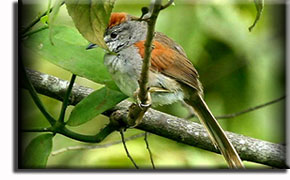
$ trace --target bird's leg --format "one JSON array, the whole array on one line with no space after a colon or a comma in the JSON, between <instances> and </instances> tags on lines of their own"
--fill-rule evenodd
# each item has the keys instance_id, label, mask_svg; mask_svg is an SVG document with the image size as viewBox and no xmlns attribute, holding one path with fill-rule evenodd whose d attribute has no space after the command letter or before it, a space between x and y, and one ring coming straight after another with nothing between
<instances>
[{"instance_id":1,"label":"bird's leg","mask_svg":"<svg viewBox=\"0 0 290 180\"><path fill-rule=\"evenodd\" d=\"M150 107L151 107L152 102L151 95L151 94L153 91L152 92L150 87L149 86L147 93L147 101L144 103L142 103L138 95L139 94L139 90L141 89L137 88L137 89L134 93L133 97L134 97L135 100L136 98L137 103L141 109L146 109L146 110Z\"/></svg>"},{"instance_id":2,"label":"bird's leg","mask_svg":"<svg viewBox=\"0 0 290 180\"><path fill-rule=\"evenodd\" d=\"M137 105L133 103L130 107L129 110L129 116L128 125L131 127L135 127L139 125L142 121L143 117L145 113L151 106L152 101L151 96L150 87L149 90L147 92L147 101L144 103L142 103L138 96L139 92L139 88L134 92L133 96L134 100L135 98L137 102Z\"/></svg>"}]
</instances>

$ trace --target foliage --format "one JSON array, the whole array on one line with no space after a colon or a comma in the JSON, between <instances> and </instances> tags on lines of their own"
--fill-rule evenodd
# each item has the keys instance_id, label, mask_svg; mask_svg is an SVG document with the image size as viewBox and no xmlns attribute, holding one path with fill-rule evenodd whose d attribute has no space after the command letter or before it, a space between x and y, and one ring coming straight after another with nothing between
<instances>
[{"instance_id":1,"label":"foliage","mask_svg":"<svg viewBox=\"0 0 290 180\"><path fill-rule=\"evenodd\" d=\"M96 44L105 49L108 49L104 41L103 36L105 32L115 0L65 0L67 8L69 14L72 18L76 27L83 36L89 41Z\"/></svg>"},{"instance_id":2,"label":"foliage","mask_svg":"<svg viewBox=\"0 0 290 180\"><path fill-rule=\"evenodd\" d=\"M252 24L249 28L249 32L250 31L255 27L261 16L264 6L264 0L254 0L257 11L257 14L254 22L253 25Z\"/></svg>"},{"instance_id":3,"label":"foliage","mask_svg":"<svg viewBox=\"0 0 290 180\"><path fill-rule=\"evenodd\" d=\"M42 134L33 139L29 144L25 151L23 161L22 167L29 168L45 168L46 166L47 161L52 149L52 141L53 135L51 134Z\"/></svg>"},{"instance_id":4,"label":"foliage","mask_svg":"<svg viewBox=\"0 0 290 180\"><path fill-rule=\"evenodd\" d=\"M119 92L114 91L104 87L92 93L86 98L76 105L72 112L71 113L69 118L67 122L68 125L73 126L77 126L87 122L87 121L91 120L98 115L107 110L115 106L117 101L118 103L128 97Z\"/></svg>"},{"instance_id":5,"label":"foliage","mask_svg":"<svg viewBox=\"0 0 290 180\"><path fill-rule=\"evenodd\" d=\"M96 51L87 51L86 47L88 43L78 32L77 30L71 27L57 25L53 28L54 34L54 45L50 44L49 34L49 30L47 29L34 34L28 37L23 43L24 46L34 52L40 55L45 59L79 76L84 77L97 83L109 85L107 86L114 88L114 83L108 73L102 61L102 56L98 55Z\"/></svg>"},{"instance_id":6,"label":"foliage","mask_svg":"<svg viewBox=\"0 0 290 180\"><path fill-rule=\"evenodd\" d=\"M48 18L49 22L48 24L49 26L50 31L49 35L50 41L53 45L53 39L52 41L53 36L54 26L53 28L55 20L58 14L60 8L63 2L63 0L56 0L50 15L49 16L49 20Z\"/></svg>"}]
</instances>

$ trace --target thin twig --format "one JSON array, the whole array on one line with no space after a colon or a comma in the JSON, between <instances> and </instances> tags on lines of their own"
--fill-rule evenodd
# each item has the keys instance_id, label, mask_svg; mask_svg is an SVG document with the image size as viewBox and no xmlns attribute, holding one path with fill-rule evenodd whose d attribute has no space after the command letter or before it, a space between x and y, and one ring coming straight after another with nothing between
<instances>
[{"instance_id":1,"label":"thin twig","mask_svg":"<svg viewBox=\"0 0 290 180\"><path fill-rule=\"evenodd\" d=\"M22 35L21 38L23 39L28 36L32 35L38 32L42 31L49 28L47 27L49 26L43 26L35 30L33 30L27 33Z\"/></svg>"},{"instance_id":2,"label":"thin twig","mask_svg":"<svg viewBox=\"0 0 290 180\"><path fill-rule=\"evenodd\" d=\"M41 20L41 18L47 15L47 11L46 11L43 13L35 19L26 27L24 29L22 32L22 34L26 34L31 28ZM49 13L52 11L53 7L49 9ZM65 3L64 0L61 4L61 6Z\"/></svg>"},{"instance_id":3,"label":"thin twig","mask_svg":"<svg viewBox=\"0 0 290 180\"><path fill-rule=\"evenodd\" d=\"M51 0L48 0L48 5L46 13L45 17L46 16L47 16L47 18L52 10L51 4ZM46 23L48 23L47 21Z\"/></svg>"},{"instance_id":4,"label":"thin twig","mask_svg":"<svg viewBox=\"0 0 290 180\"><path fill-rule=\"evenodd\" d=\"M52 156L58 155L65 152L73 150L87 150L96 149L105 148L122 143L121 139L120 141L115 141L110 143L98 145L82 146L71 146L57 150L51 153ZM145 133L141 133L139 134L138 134L131 136L127 138L125 138L126 143L128 141L129 141L139 138L145 135Z\"/></svg>"},{"instance_id":5,"label":"thin twig","mask_svg":"<svg viewBox=\"0 0 290 180\"><path fill-rule=\"evenodd\" d=\"M152 44L154 36L155 26L158 15L160 11L161 5L162 0L156 0L154 4L153 10L152 14L147 23L148 24L146 40L144 45L145 49L142 67L141 73L139 81L139 85L140 89L139 88L138 98L140 99L141 103L142 104L146 105L148 100L148 95L147 97L148 89L147 83L148 85L149 71L150 63L152 48Z\"/></svg>"},{"instance_id":6,"label":"thin twig","mask_svg":"<svg viewBox=\"0 0 290 180\"><path fill-rule=\"evenodd\" d=\"M70 83L68 87L65 95L64 98L62 105L61 112L60 111L59 121L63 123L64 121L65 114L67 107L69 103L69 98L73 87L74 81L75 83L76 76L74 73L71 78Z\"/></svg>"},{"instance_id":7,"label":"thin twig","mask_svg":"<svg viewBox=\"0 0 290 180\"><path fill-rule=\"evenodd\" d=\"M252 111L257 110L261 108L263 108L267 106L278 102L284 99L285 99L286 96L283 96L281 97L266 103L252 107L249 108L235 113L229 114L218 116L216 116L216 119L228 119L236 117ZM184 119L187 119L193 118L196 116L193 114L189 114L189 116Z\"/></svg>"},{"instance_id":8,"label":"thin twig","mask_svg":"<svg viewBox=\"0 0 290 180\"><path fill-rule=\"evenodd\" d=\"M285 99L286 96L283 96L281 97L266 103L253 107L247 109L242 111L230 114L220 116L216 116L216 119L226 119L233 118L240 115L256 110L267 106L278 102L284 99Z\"/></svg>"},{"instance_id":9,"label":"thin twig","mask_svg":"<svg viewBox=\"0 0 290 180\"><path fill-rule=\"evenodd\" d=\"M22 61L20 61L20 70L22 74L23 79L22 79L28 90L34 102L38 108L48 121L48 122L53 126L56 121L48 112L44 106L42 102L37 94L37 93L34 87L31 82L29 77L27 75Z\"/></svg>"},{"instance_id":10,"label":"thin twig","mask_svg":"<svg viewBox=\"0 0 290 180\"><path fill-rule=\"evenodd\" d=\"M109 123L106 127L101 130L95 135L86 135L80 134L76 132L70 130L65 127L62 127L56 130L56 128L55 127L43 128L22 129L21 128L21 132L51 132L55 134L56 133L60 134L69 138L83 142L94 143L98 143L105 139L106 137L116 130L114 125L110 124Z\"/></svg>"},{"instance_id":11,"label":"thin twig","mask_svg":"<svg viewBox=\"0 0 290 180\"><path fill-rule=\"evenodd\" d=\"M169 0L168 3L162 6L161 5L161 10L168 8L170 5L174 4L174 0Z\"/></svg>"},{"instance_id":12,"label":"thin twig","mask_svg":"<svg viewBox=\"0 0 290 180\"><path fill-rule=\"evenodd\" d=\"M131 161L134 165L136 169L140 169L139 168L133 159L130 155L128 149L127 149L124 136L123 129L121 129L120 132L121 137L124 148L126 152L127 156Z\"/></svg>"},{"instance_id":13,"label":"thin twig","mask_svg":"<svg viewBox=\"0 0 290 180\"><path fill-rule=\"evenodd\" d=\"M147 22L147 31L146 40L144 46L145 47L144 54L143 62L141 71L140 78L138 81L139 85L139 91L137 95L137 99L140 100L139 107L133 109L134 105L134 104L129 108L128 121L128 125L134 127L141 123L143 117L147 110L150 108L151 104L151 100L150 95L148 92L149 86L148 88L149 71L151 55L153 39L154 39L155 27L156 22L158 15L161 10L162 4L162 0L154 0L156 1L152 1L151 5L153 8L152 14L151 15Z\"/></svg>"},{"instance_id":14,"label":"thin twig","mask_svg":"<svg viewBox=\"0 0 290 180\"><path fill-rule=\"evenodd\" d=\"M51 128L49 127L47 128L40 128L26 129L25 128L21 129L21 132L52 132Z\"/></svg>"},{"instance_id":15,"label":"thin twig","mask_svg":"<svg viewBox=\"0 0 290 180\"><path fill-rule=\"evenodd\" d=\"M150 158L150 159L153 169L155 169L154 161L153 160L153 156L149 146L148 140L147 136L148 137L147 135L150 133L146 132L145 131L145 135L144 140L146 144L146 147L148 151Z\"/></svg>"}]
</instances>

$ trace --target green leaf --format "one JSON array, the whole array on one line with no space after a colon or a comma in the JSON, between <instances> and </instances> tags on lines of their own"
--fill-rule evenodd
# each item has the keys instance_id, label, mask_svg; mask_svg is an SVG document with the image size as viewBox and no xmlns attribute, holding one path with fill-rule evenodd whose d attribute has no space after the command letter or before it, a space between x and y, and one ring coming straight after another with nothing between
<instances>
[{"instance_id":1,"label":"green leaf","mask_svg":"<svg viewBox=\"0 0 290 180\"><path fill-rule=\"evenodd\" d=\"M73 20L75 25L81 34L89 41L98 45L103 48L108 50L108 49L105 42L104 41L103 37L108 24L111 12L113 8L115 1L116 0L65 0L65 1L69 15L71 16Z\"/></svg>"},{"instance_id":2,"label":"green leaf","mask_svg":"<svg viewBox=\"0 0 290 180\"><path fill-rule=\"evenodd\" d=\"M127 98L127 96L117 91L111 90L105 87L104 87L92 93L75 106L71 113L68 121L67 122L68 125L73 126L77 126L87 122L103 112L113 107L117 104L123 100Z\"/></svg>"},{"instance_id":3,"label":"green leaf","mask_svg":"<svg viewBox=\"0 0 290 180\"><path fill-rule=\"evenodd\" d=\"M48 16L46 15L42 17L41 16L40 21L45 25L47 25L48 20Z\"/></svg>"},{"instance_id":4,"label":"green leaf","mask_svg":"<svg viewBox=\"0 0 290 180\"><path fill-rule=\"evenodd\" d=\"M253 24L249 27L249 31L251 32L254 27L255 27L260 18L261 17L264 6L264 0L254 0L255 5L257 12L255 20Z\"/></svg>"},{"instance_id":5,"label":"green leaf","mask_svg":"<svg viewBox=\"0 0 290 180\"><path fill-rule=\"evenodd\" d=\"M29 144L25 150L23 160L23 164L22 164L24 168L45 168L46 166L47 161L52 149L52 141L53 135L51 134L42 134L33 139Z\"/></svg>"},{"instance_id":6,"label":"green leaf","mask_svg":"<svg viewBox=\"0 0 290 180\"><path fill-rule=\"evenodd\" d=\"M54 23L55 21L59 11L60 7L62 6L63 0L56 0L54 4L53 8L49 16L48 22L50 23L48 24L49 26L50 33L49 34L50 41L53 45L54 44L53 41L53 35L54 29L53 31Z\"/></svg>"},{"instance_id":7,"label":"green leaf","mask_svg":"<svg viewBox=\"0 0 290 180\"><path fill-rule=\"evenodd\" d=\"M104 51L102 49L86 50L86 48L89 43L80 35L78 31L74 28L63 26L54 26L54 45L51 44L49 38L49 30L47 29L41 31L36 33L29 36L23 41L22 45L26 48L25 51L31 51L39 55L50 62L59 66L79 76L84 77L93 81L97 83L104 84L113 89L118 89L112 79L110 75L107 71L105 66L103 62Z\"/></svg>"}]
</instances>

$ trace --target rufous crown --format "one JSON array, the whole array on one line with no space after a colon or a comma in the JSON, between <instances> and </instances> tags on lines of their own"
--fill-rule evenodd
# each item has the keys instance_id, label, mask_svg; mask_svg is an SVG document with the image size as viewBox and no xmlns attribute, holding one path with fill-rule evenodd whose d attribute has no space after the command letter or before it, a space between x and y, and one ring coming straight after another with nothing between
<instances>
[{"instance_id":1,"label":"rufous crown","mask_svg":"<svg viewBox=\"0 0 290 180\"><path fill-rule=\"evenodd\" d=\"M114 26L118 25L128 20L128 16L127 13L119 12L121 13L112 13L110 19L108 26L108 28L110 28Z\"/></svg>"}]
</instances>

